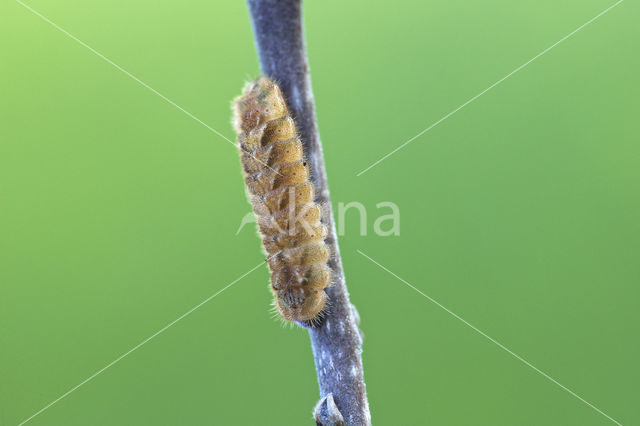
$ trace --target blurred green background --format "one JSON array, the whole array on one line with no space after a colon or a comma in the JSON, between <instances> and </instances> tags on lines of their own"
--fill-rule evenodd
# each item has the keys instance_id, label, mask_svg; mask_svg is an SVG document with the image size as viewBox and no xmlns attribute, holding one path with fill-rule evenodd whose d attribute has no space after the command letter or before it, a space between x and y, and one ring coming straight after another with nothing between
<instances>
[{"instance_id":1,"label":"blurred green background","mask_svg":"<svg viewBox=\"0 0 640 426\"><path fill-rule=\"evenodd\" d=\"M640 424L639 310L640 256L640 60L638 56L640 5L627 0L361 177L355 174L614 3L572 0L383 2L310 0L305 3L306 30L312 75L333 203L359 201L368 209L368 236L360 236L358 214L350 210L340 243L351 296L363 319L365 376L375 425L606 425L612 422L495 345L357 253L360 249L623 424ZM0 424L14 426L264 260L253 224L234 235L248 211L236 148L12 0L1 2L0 157ZM318 392L308 336L304 330L287 328L271 317L267 270L263 266L29 422L36 425L308 425ZM246 5L241 1L31 1L29 5L231 139L230 102L259 71ZM374 218L389 211L374 207L381 201L394 201L401 210L401 236L379 237L372 232Z\"/></svg>"}]
</instances>

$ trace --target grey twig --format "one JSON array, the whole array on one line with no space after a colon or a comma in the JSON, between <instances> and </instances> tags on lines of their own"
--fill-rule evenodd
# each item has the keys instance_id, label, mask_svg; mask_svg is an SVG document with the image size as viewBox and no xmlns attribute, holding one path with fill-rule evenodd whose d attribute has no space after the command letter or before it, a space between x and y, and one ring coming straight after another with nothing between
<instances>
[{"instance_id":1,"label":"grey twig","mask_svg":"<svg viewBox=\"0 0 640 426\"><path fill-rule=\"evenodd\" d=\"M299 131L317 193L317 202L325 207L323 220L328 230L327 242L332 254L329 265L332 270L333 285L327 289L329 300L329 309L321 325L309 329L320 389L321 399L314 414L318 423L324 425L338 425L337 419L342 416L346 425L369 425L371 421L364 380L361 356L362 348L362 336L359 329L357 313L349 301L338 245L333 213L331 207L322 147L317 128L314 105L304 40L300 0L248 0L262 73L277 82L282 90Z\"/></svg>"}]
</instances>

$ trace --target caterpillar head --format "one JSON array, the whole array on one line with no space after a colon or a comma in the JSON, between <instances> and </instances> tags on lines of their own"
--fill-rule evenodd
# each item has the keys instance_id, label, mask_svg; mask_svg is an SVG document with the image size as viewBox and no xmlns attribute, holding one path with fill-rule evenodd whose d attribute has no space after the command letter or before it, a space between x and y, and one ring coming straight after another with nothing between
<instances>
[{"instance_id":1,"label":"caterpillar head","mask_svg":"<svg viewBox=\"0 0 640 426\"><path fill-rule=\"evenodd\" d=\"M327 296L324 289L317 290L307 289L300 287L290 287L277 292L276 298L276 307L281 316L286 320L291 321L308 321L313 320L318 317L326 306Z\"/></svg>"}]
</instances>

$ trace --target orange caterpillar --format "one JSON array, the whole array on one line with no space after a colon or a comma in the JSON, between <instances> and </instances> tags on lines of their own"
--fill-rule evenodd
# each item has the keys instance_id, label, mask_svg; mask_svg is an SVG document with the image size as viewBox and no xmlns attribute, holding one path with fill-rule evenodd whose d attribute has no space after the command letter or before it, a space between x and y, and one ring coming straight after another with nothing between
<instances>
[{"instance_id":1,"label":"orange caterpillar","mask_svg":"<svg viewBox=\"0 0 640 426\"><path fill-rule=\"evenodd\" d=\"M234 126L237 133L245 179L253 210L258 219L258 224L271 273L271 288L275 298L275 306L283 319L313 324L321 315L328 300L324 289L330 285L331 275L327 264L329 252L324 240L327 230L321 223L321 207L314 202L315 188L309 177L309 172L303 157L303 147L281 91L275 83L266 77L262 77L246 86L241 96L234 101L235 116Z\"/></svg>"}]
</instances>

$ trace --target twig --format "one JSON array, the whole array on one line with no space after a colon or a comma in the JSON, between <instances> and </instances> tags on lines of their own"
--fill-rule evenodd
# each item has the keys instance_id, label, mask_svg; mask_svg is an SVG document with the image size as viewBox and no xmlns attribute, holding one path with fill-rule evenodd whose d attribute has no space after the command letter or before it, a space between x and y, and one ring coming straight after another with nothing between
<instances>
[{"instance_id":1,"label":"twig","mask_svg":"<svg viewBox=\"0 0 640 426\"><path fill-rule=\"evenodd\" d=\"M313 95L310 82L303 31L300 0L248 0L262 73L276 81L282 90L299 131L313 180L316 186L318 203L325 206L323 221L328 229L327 243L332 254L329 264L332 270L333 285L327 289L330 307L322 324L309 330L316 367L321 397L315 411L316 422L324 426L341 424L339 419L341 415L346 425L367 425L371 424L368 402L366 396L361 356L362 336L358 326L359 317L349 300L338 245L333 213L331 208L322 148L317 129Z\"/></svg>"}]
</instances>

